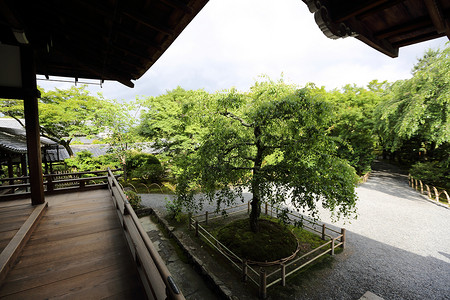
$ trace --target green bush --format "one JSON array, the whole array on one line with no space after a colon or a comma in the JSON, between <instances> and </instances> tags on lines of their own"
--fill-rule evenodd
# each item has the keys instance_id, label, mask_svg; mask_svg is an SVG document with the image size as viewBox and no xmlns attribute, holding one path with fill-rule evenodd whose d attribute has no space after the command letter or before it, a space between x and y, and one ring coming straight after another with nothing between
<instances>
[{"instance_id":1,"label":"green bush","mask_svg":"<svg viewBox=\"0 0 450 300\"><path fill-rule=\"evenodd\" d=\"M429 184L445 189L449 191L450 189L450 173L448 168L444 164L436 161L431 162L418 162L413 165L412 166L409 172L414 178L419 179L423 182Z\"/></svg>"},{"instance_id":2,"label":"green bush","mask_svg":"<svg viewBox=\"0 0 450 300\"><path fill-rule=\"evenodd\" d=\"M153 155L145 153L138 152L134 152L127 160L126 166L127 168L127 176L131 178L138 178L143 180L141 181L149 182L160 183L163 177L164 173L164 169L159 160Z\"/></svg>"},{"instance_id":3,"label":"green bush","mask_svg":"<svg viewBox=\"0 0 450 300\"><path fill-rule=\"evenodd\" d=\"M109 154L103 155L97 157L93 157L93 154L87 150L82 150L84 151L77 152L75 157L70 158L65 160L66 165L71 168L75 168L78 172L101 170L105 170L108 168L115 169L119 167L119 162L115 159L113 155Z\"/></svg>"},{"instance_id":4,"label":"green bush","mask_svg":"<svg viewBox=\"0 0 450 300\"><path fill-rule=\"evenodd\" d=\"M132 190L128 190L124 192L127 197L127 199L134 210L140 208L141 198L137 193Z\"/></svg>"}]
</instances>

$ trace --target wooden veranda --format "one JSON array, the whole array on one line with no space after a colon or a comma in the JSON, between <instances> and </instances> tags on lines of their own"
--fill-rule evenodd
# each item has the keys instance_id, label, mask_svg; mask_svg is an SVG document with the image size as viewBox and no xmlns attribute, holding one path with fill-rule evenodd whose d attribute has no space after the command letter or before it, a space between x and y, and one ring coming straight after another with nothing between
<instances>
[{"instance_id":1,"label":"wooden veranda","mask_svg":"<svg viewBox=\"0 0 450 300\"><path fill-rule=\"evenodd\" d=\"M106 184L86 185L85 179L76 179L72 180L78 187L63 188L64 193L46 195L46 203L32 206L29 198L0 202L0 299L47 299L52 298L97 299L109 298L120 299L184 299L145 232L110 170L104 177ZM68 179L59 181L67 184Z\"/></svg>"}]
</instances>

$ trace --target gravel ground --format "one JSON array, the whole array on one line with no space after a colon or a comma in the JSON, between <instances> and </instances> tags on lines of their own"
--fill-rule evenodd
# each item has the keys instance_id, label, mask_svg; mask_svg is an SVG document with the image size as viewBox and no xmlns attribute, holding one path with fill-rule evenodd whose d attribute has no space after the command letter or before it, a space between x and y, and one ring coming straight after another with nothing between
<instances>
[{"instance_id":1,"label":"gravel ground","mask_svg":"<svg viewBox=\"0 0 450 300\"><path fill-rule=\"evenodd\" d=\"M368 182L359 186L357 192L360 199L357 204L358 216L356 220L332 223L327 213L320 214L323 222L347 228L347 243L345 251L335 256L333 263L328 267L317 270L302 278L297 277L289 281L286 288L272 296L269 289L269 299L358 299L368 290L385 299L450 299L450 209L433 203L408 186L407 177L392 166L382 163L377 163ZM143 195L142 204L164 211L165 203L172 197L167 195Z\"/></svg>"}]
</instances>

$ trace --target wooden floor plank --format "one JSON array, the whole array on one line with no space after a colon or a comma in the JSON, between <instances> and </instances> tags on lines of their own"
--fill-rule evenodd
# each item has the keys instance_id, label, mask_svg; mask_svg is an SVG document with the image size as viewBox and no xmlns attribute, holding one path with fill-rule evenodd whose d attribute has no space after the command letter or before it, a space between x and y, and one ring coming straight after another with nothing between
<instances>
[{"instance_id":1,"label":"wooden floor plank","mask_svg":"<svg viewBox=\"0 0 450 300\"><path fill-rule=\"evenodd\" d=\"M58 281L53 283L29 289L25 289L16 293L1 295L1 299L37 299L60 298L83 299L76 296L81 294L88 295L87 299L100 299L105 296L108 296L117 292L116 290L125 290L134 283L127 280L125 280L134 274L127 266L118 265L114 265L88 273Z\"/></svg>"},{"instance_id":2,"label":"wooden floor plank","mask_svg":"<svg viewBox=\"0 0 450 300\"><path fill-rule=\"evenodd\" d=\"M50 265L46 264L44 269L41 264L26 269L26 272L22 269L11 271L7 279L4 284L4 288L0 292L0 297L21 291L25 289L29 289L54 283L66 279L92 272L111 266L120 264L127 260L130 251L123 245L120 249L115 249L112 251L108 249L102 254L85 256L82 258L78 256L76 260L70 258Z\"/></svg>"},{"instance_id":3,"label":"wooden floor plank","mask_svg":"<svg viewBox=\"0 0 450 300\"><path fill-rule=\"evenodd\" d=\"M25 268L40 263L45 264L62 259L70 258L75 259L75 256L91 252L100 251L104 251L110 247L122 242L122 237L123 233L121 227L114 230L95 233L87 236L68 239L55 242L50 242L28 247L25 248L15 268ZM52 252L48 250L52 248Z\"/></svg>"},{"instance_id":4,"label":"wooden floor plank","mask_svg":"<svg viewBox=\"0 0 450 300\"><path fill-rule=\"evenodd\" d=\"M78 192L65 195L54 195L46 198L49 204L46 214L26 245L16 263L5 279L0 289L0 299L33 299L60 298L83 299L144 299L145 295L133 260L127 245L123 230L112 203L111 196L108 190L97 190L99 191ZM11 224L5 220L3 224Z\"/></svg>"}]
</instances>

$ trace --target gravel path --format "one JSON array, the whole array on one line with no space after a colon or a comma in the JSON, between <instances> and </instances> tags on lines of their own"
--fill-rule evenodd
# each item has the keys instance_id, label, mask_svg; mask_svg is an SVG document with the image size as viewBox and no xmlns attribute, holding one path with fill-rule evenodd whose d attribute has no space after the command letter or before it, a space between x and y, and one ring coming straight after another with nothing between
<instances>
[{"instance_id":1,"label":"gravel path","mask_svg":"<svg viewBox=\"0 0 450 300\"><path fill-rule=\"evenodd\" d=\"M331 266L315 271L307 277L291 280L286 288L275 297L268 297L274 299L358 299L368 290L385 299L450 299L450 209L433 203L407 186L407 177L390 165L377 163L368 182L359 186L357 192L360 199L357 204L358 218L347 223L340 222L332 223L327 213L322 213L321 218L324 222L347 229L347 243L345 251L336 256ZM143 204L164 210L165 204L171 197L166 195L143 195Z\"/></svg>"}]
</instances>

